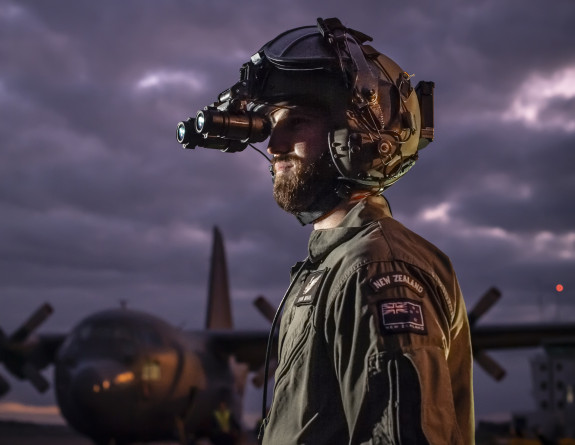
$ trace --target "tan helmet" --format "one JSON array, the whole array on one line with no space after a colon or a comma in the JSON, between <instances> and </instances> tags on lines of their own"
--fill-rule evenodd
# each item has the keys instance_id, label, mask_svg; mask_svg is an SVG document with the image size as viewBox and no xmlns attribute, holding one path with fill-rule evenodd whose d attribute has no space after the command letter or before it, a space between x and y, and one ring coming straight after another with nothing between
<instances>
[{"instance_id":1,"label":"tan helmet","mask_svg":"<svg viewBox=\"0 0 575 445\"><path fill-rule=\"evenodd\" d=\"M255 110L263 103L294 102L321 103L329 107L335 120L335 126L329 136L329 149L332 160L340 175L340 179L351 188L380 192L392 185L413 166L418 157L418 151L433 140L433 82L420 82L415 89L411 85L411 76L392 60L364 42L372 40L369 36L344 26L337 18L318 20L318 25L301 27L286 31L263 46L242 69L249 70L244 75L249 86L249 96Z\"/></svg>"},{"instance_id":2,"label":"tan helmet","mask_svg":"<svg viewBox=\"0 0 575 445\"><path fill-rule=\"evenodd\" d=\"M317 19L317 26L305 26L283 32L267 43L241 67L239 81L219 95L216 101L197 112L196 116L178 124L177 138L184 148L205 147L231 153L241 151L254 142L263 142L270 134L269 105L276 106L281 103L320 105L329 111L333 124L326 147L339 177L337 191L338 195L357 189L378 193L389 187L411 168L419 156L417 152L433 140L433 82L420 81L414 89L411 84L411 76L392 60L364 42L373 40L369 36L344 26L337 18Z\"/></svg>"}]
</instances>

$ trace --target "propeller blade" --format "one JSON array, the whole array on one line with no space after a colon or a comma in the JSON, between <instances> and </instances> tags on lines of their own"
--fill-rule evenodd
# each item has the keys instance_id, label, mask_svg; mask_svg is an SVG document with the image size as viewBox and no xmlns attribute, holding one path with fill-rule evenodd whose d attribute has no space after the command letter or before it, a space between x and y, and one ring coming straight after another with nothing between
<instances>
[{"instance_id":1,"label":"propeller blade","mask_svg":"<svg viewBox=\"0 0 575 445\"><path fill-rule=\"evenodd\" d=\"M266 300L264 296L259 296L255 299L254 304L263 316L271 323L272 323L275 315L276 309Z\"/></svg>"},{"instance_id":2,"label":"propeller blade","mask_svg":"<svg viewBox=\"0 0 575 445\"><path fill-rule=\"evenodd\" d=\"M499 300L501 296L501 292L496 288L492 287L483 295L473 309L468 315L469 323L472 327L480 317L486 312Z\"/></svg>"},{"instance_id":3,"label":"propeller blade","mask_svg":"<svg viewBox=\"0 0 575 445\"><path fill-rule=\"evenodd\" d=\"M26 363L23 367L22 370L24 377L29 380L34 387L41 393L45 392L50 387L49 383L37 369L30 363Z\"/></svg>"},{"instance_id":4,"label":"propeller blade","mask_svg":"<svg viewBox=\"0 0 575 445\"><path fill-rule=\"evenodd\" d=\"M29 317L29 319L18 328L10 337L8 341L16 343L21 342L27 339L29 335L51 315L53 311L52 305L45 303Z\"/></svg>"},{"instance_id":5,"label":"propeller blade","mask_svg":"<svg viewBox=\"0 0 575 445\"><path fill-rule=\"evenodd\" d=\"M497 381L502 380L506 374L505 369L500 366L497 362L486 353L481 350L476 353L474 358L477 363L490 375Z\"/></svg>"},{"instance_id":6,"label":"propeller blade","mask_svg":"<svg viewBox=\"0 0 575 445\"><path fill-rule=\"evenodd\" d=\"M265 369L263 365L252 378L252 384L257 388L263 387L264 383L264 377ZM268 378L270 378L274 375L277 368L278 363L276 359L271 359L269 365L269 374Z\"/></svg>"},{"instance_id":7,"label":"propeller blade","mask_svg":"<svg viewBox=\"0 0 575 445\"><path fill-rule=\"evenodd\" d=\"M44 342L33 339L29 339L30 335L52 314L53 310L51 304L45 303L34 312L11 336L7 337L0 328L0 362L3 362L7 370L17 378L29 380L32 385L40 392L44 392L50 387L49 383L39 371L51 362L57 348L55 341L48 342L48 348ZM0 381L0 393L5 392L9 389L9 384L2 378Z\"/></svg>"},{"instance_id":8,"label":"propeller blade","mask_svg":"<svg viewBox=\"0 0 575 445\"><path fill-rule=\"evenodd\" d=\"M0 397L3 397L10 389L10 385L2 375L0 375Z\"/></svg>"},{"instance_id":9,"label":"propeller blade","mask_svg":"<svg viewBox=\"0 0 575 445\"><path fill-rule=\"evenodd\" d=\"M4 349L6 348L7 338L1 327L0 330L0 362L3 362L5 359L5 353Z\"/></svg>"}]
</instances>

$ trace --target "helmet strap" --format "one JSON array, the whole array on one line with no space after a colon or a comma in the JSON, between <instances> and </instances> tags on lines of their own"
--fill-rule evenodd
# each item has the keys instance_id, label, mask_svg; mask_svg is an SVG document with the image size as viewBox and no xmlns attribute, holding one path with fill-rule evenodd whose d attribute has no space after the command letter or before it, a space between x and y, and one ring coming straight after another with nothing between
<instances>
[{"instance_id":1,"label":"helmet strap","mask_svg":"<svg viewBox=\"0 0 575 445\"><path fill-rule=\"evenodd\" d=\"M335 191L331 193L327 193L318 197L318 198L311 207L318 210L298 213L296 217L303 226L314 222L326 216L335 210L335 208L343 202L355 203L366 197L374 194L368 191L358 191L353 189L349 183L339 180L335 188ZM321 205L321 209L317 207Z\"/></svg>"},{"instance_id":2,"label":"helmet strap","mask_svg":"<svg viewBox=\"0 0 575 445\"><path fill-rule=\"evenodd\" d=\"M299 222L303 225L310 224L331 212L336 206L342 202L342 199L336 191L332 193L323 195L318 197L309 208L314 210L300 212L295 215Z\"/></svg>"},{"instance_id":3,"label":"helmet strap","mask_svg":"<svg viewBox=\"0 0 575 445\"><path fill-rule=\"evenodd\" d=\"M333 178L333 187L329 187L317 194L315 198L306 211L300 212L294 215L303 226L314 222L328 214L343 201L347 200L351 194L351 190L348 185L338 179Z\"/></svg>"},{"instance_id":4,"label":"helmet strap","mask_svg":"<svg viewBox=\"0 0 575 445\"><path fill-rule=\"evenodd\" d=\"M371 118L379 129L385 125L381 108L377 99L379 88L379 78L371 69L361 45L366 40L372 40L370 37L345 27L337 18L325 19L318 18L318 28L325 41L332 47L337 58L348 88L352 95L352 101L355 111L358 115L371 114Z\"/></svg>"}]
</instances>

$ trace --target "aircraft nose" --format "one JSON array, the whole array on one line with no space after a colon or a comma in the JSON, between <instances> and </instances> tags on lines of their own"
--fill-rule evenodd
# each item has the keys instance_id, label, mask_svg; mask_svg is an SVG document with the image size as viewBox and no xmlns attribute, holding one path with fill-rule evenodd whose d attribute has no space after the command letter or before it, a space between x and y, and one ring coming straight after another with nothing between
<instances>
[{"instance_id":1,"label":"aircraft nose","mask_svg":"<svg viewBox=\"0 0 575 445\"><path fill-rule=\"evenodd\" d=\"M90 367L80 370L73 380L72 385L72 391L81 399L88 403L104 398L112 394L116 395L123 392L132 387L135 377L133 372L128 370L115 368L115 369L96 367Z\"/></svg>"},{"instance_id":2,"label":"aircraft nose","mask_svg":"<svg viewBox=\"0 0 575 445\"><path fill-rule=\"evenodd\" d=\"M135 376L133 372L115 363L93 362L77 368L68 370L68 389L61 388L67 393L66 397L70 403L72 410L87 416L96 415L101 416L115 399L125 401L133 397L135 385Z\"/></svg>"}]
</instances>

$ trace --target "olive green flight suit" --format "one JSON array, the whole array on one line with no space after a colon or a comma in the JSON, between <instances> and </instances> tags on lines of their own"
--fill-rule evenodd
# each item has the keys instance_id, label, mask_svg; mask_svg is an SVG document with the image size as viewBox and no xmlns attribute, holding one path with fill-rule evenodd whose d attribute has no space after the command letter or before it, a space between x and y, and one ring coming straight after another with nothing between
<instances>
[{"instance_id":1,"label":"olive green flight suit","mask_svg":"<svg viewBox=\"0 0 575 445\"><path fill-rule=\"evenodd\" d=\"M451 444L474 444L474 424L472 382L472 357L468 322L463 298L449 259L434 246L393 219L383 197L370 197L358 202L337 228L313 231L310 238L308 259L292 270L293 285L286 302L279 335L278 367L276 371L274 395L263 438L263 445L301 444L318 445L360 444Z\"/></svg>"}]
</instances>

